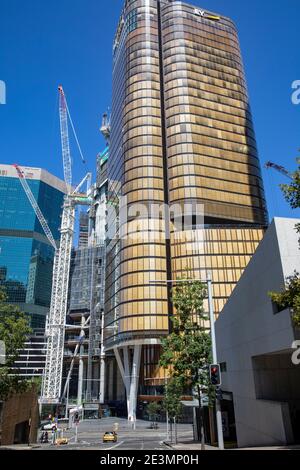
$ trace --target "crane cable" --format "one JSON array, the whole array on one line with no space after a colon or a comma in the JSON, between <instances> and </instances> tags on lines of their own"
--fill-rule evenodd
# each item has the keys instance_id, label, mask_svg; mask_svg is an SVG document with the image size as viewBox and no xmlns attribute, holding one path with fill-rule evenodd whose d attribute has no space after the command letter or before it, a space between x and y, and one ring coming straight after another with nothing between
<instances>
[{"instance_id":1,"label":"crane cable","mask_svg":"<svg viewBox=\"0 0 300 470\"><path fill-rule=\"evenodd\" d=\"M83 155L83 153L77 136L73 122L69 111L68 105L66 100L65 99L66 108L69 119L74 136L80 153L81 158L83 163L86 164L86 161Z\"/></svg>"}]
</instances>

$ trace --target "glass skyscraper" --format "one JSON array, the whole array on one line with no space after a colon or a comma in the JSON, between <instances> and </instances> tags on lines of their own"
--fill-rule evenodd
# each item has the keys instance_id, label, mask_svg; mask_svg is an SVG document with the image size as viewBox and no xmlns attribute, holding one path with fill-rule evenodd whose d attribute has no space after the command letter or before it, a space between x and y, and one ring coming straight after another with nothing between
<instances>
[{"instance_id":1,"label":"glass skyscraper","mask_svg":"<svg viewBox=\"0 0 300 470\"><path fill-rule=\"evenodd\" d=\"M16 170L13 166L1 164L0 169L0 285L5 287L9 302L18 304L24 312L30 315L32 328L44 327L46 314L49 309L51 296L54 250L47 239L18 178ZM34 168L22 167L31 190L56 240L60 238L59 232L65 186L64 182L44 170Z\"/></svg>"},{"instance_id":2,"label":"glass skyscraper","mask_svg":"<svg viewBox=\"0 0 300 470\"><path fill-rule=\"evenodd\" d=\"M109 205L114 208L108 214L108 232L115 225L116 235L110 234L108 242L106 292L106 350L114 349L127 392L136 390L134 381L138 381L143 394L155 394L164 379L161 370L157 367L160 338L169 331L169 318L173 313L170 291L165 281L181 277L188 271L190 277L205 279L208 271L212 273L215 313L220 312L262 237L268 221L263 185L241 55L236 27L231 19L179 1L165 0L126 0L114 40L113 87L109 173ZM135 205L141 204L150 210L155 204L183 208L189 202L191 208L191 221L186 230L175 230L175 219L170 212L158 213L150 220L142 217ZM121 233L120 201L126 197L127 211L131 214L126 222L126 232L136 236L123 237ZM200 225L194 211L195 205L202 207L203 217ZM131 396L132 406L129 415L134 413L137 397ZM131 371L131 383L126 383L126 369ZM140 216L138 225L134 217L138 211Z\"/></svg>"}]
</instances>

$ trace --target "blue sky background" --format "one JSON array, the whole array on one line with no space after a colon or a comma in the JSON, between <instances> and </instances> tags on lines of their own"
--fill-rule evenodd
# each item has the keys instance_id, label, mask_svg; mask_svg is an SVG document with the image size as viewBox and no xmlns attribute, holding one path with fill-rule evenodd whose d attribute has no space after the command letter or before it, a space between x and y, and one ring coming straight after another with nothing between
<instances>
[{"instance_id":1,"label":"blue sky background","mask_svg":"<svg viewBox=\"0 0 300 470\"><path fill-rule=\"evenodd\" d=\"M104 141L99 131L102 113L110 106L111 94L112 42L123 0L0 0L0 80L5 80L7 87L7 105L0 105L0 162L42 167L59 176L63 176L59 134L57 86L62 83L66 92L70 109L84 154L88 162L85 167L81 162L78 152L74 151L74 181L78 182L87 170L94 170L96 154L104 148ZM272 160L293 171L300 146L300 105L296 106L291 103L291 85L294 80L300 80L299 30L300 0L248 0L194 0L193 4L231 17L238 26L261 162ZM263 170L264 179L270 216L299 216L299 212L291 211L281 196L278 183L288 181L276 172Z\"/></svg>"}]
</instances>

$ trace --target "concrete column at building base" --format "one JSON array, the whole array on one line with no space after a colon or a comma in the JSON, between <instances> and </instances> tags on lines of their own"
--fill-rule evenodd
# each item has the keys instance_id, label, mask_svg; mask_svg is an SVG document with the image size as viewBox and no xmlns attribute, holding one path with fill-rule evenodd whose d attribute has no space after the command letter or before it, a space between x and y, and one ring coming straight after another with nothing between
<instances>
[{"instance_id":1,"label":"concrete column at building base","mask_svg":"<svg viewBox=\"0 0 300 470\"><path fill-rule=\"evenodd\" d=\"M114 348L114 351L117 362L124 384L126 390L127 402L128 420L134 423L136 420L136 412L137 402L138 388L140 365L141 357L141 353L142 345L135 345L133 346L127 346L122 348L123 354L123 361L120 354L121 348ZM131 351L133 348L133 355L131 359Z\"/></svg>"}]
</instances>

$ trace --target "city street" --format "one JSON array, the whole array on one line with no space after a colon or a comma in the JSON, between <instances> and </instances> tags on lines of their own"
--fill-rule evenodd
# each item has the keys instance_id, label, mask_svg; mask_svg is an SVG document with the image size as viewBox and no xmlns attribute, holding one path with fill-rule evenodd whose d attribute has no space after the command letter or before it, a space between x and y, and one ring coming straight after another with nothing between
<instances>
[{"instance_id":1,"label":"city street","mask_svg":"<svg viewBox=\"0 0 300 470\"><path fill-rule=\"evenodd\" d=\"M60 446L49 444L44 444L34 447L34 450L63 450L67 449L94 450L166 450L170 448L163 443L167 437L166 423L159 423L158 429L149 429L151 422L139 420L136 423L136 430L132 429L132 425L125 419L117 418L104 418L97 420L86 420L81 422L78 427L78 443L75 442L75 428L63 432L63 437L67 438L69 442L67 445ZM179 424L177 432L179 440L183 440L192 439L192 424ZM115 422L119 426L117 443L103 443L102 439L103 435L106 431L113 431ZM51 433L49 433L49 441L51 438Z\"/></svg>"}]
</instances>

